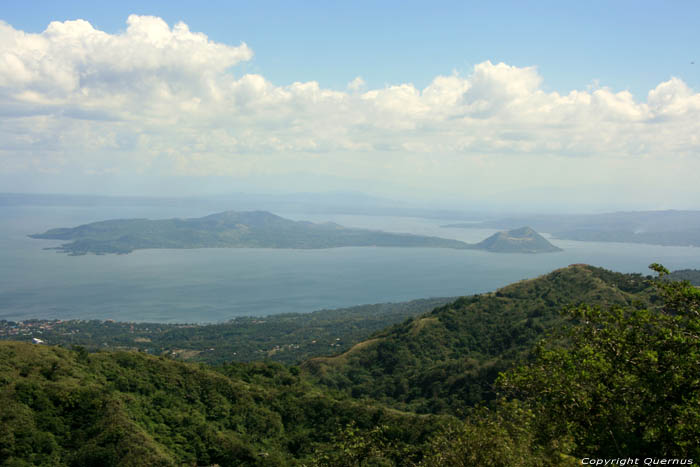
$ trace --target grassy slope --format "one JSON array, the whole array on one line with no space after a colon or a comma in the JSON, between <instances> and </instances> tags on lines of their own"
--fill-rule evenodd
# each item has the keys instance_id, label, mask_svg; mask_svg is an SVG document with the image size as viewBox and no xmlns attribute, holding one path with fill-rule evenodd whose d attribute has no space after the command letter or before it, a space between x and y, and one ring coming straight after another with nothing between
<instances>
[{"instance_id":1,"label":"grassy slope","mask_svg":"<svg viewBox=\"0 0 700 467\"><path fill-rule=\"evenodd\" d=\"M438 413L442 412L455 413L492 396L491 383L500 371L513 365L549 329L561 322L560 312L564 307L581 303L635 305L647 304L651 296L645 281L640 275L624 275L584 265L572 265L541 277L512 284L493 293L461 298L450 304L376 334L369 340L336 357L311 359L302 366L322 384L345 391L355 397L371 397L402 409Z\"/></svg>"}]
</instances>

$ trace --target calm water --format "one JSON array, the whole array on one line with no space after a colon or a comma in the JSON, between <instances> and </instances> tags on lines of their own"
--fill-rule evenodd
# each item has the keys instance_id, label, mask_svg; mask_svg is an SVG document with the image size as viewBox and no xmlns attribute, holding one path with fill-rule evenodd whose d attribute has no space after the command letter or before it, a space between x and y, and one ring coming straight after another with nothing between
<instances>
[{"instance_id":1,"label":"calm water","mask_svg":"<svg viewBox=\"0 0 700 467\"><path fill-rule=\"evenodd\" d=\"M73 257L43 249L61 242L29 239L26 234L41 232L49 228L71 226L103 219L141 217L155 218L200 216L211 213L193 209L125 207L0 207L0 319L53 318L112 319L124 321L217 322L243 315L262 315L289 312L308 312L320 309L429 297L463 295L489 291L517 280L533 277L572 263L587 263L619 271L648 273L647 264L660 262L671 269L700 268L700 248L562 241L552 241L566 251L561 253L537 255L499 254L468 250L389 248L343 248L323 250L233 249L139 250L128 255L85 256ZM347 226L440 236L473 242L481 240L495 231L482 229L445 229L438 226L452 221L361 216L327 216L281 213L285 217L315 221L332 221Z\"/></svg>"}]
</instances>

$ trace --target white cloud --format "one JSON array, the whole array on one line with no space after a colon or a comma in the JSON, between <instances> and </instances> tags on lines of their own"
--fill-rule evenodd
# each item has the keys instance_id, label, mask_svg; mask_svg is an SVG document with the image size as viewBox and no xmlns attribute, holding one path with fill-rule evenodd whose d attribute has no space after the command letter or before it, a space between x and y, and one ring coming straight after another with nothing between
<instances>
[{"instance_id":1,"label":"white cloud","mask_svg":"<svg viewBox=\"0 0 700 467\"><path fill-rule=\"evenodd\" d=\"M536 164L590 168L569 177L596 176L595 170L615 170L635 163L656 171L670 158L696 162L699 157L700 96L677 77L661 83L640 101L628 92L599 87L561 94L545 91L536 68L486 62L477 64L469 74L438 76L422 90L407 82L370 90L359 75L348 84L348 92L323 88L315 81L276 85L257 74L236 75L235 65L251 59L254 52L245 44L234 46L217 43L179 23L171 27L160 18L131 15L124 33L108 34L81 20L51 23L42 34L29 34L0 21L0 172L27 169L135 172L148 171L211 174L285 173L302 171L385 180L394 172L418 184L425 174L451 181L477 174L499 171L522 177L527 167L562 184L566 170L554 174ZM595 159L596 163L565 162L572 158Z\"/></svg>"},{"instance_id":2,"label":"white cloud","mask_svg":"<svg viewBox=\"0 0 700 467\"><path fill-rule=\"evenodd\" d=\"M358 76L350 82L347 87L352 91L358 91L364 88L366 84L365 80L360 76Z\"/></svg>"}]
</instances>

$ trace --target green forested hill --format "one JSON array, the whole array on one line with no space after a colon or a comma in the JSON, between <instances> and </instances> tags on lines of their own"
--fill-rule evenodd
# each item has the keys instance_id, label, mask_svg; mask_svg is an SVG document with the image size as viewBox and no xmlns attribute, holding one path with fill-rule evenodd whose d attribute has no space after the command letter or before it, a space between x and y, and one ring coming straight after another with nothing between
<instances>
[{"instance_id":1,"label":"green forested hill","mask_svg":"<svg viewBox=\"0 0 700 467\"><path fill-rule=\"evenodd\" d=\"M438 418L405 414L348 400L341 400L311 386L299 377L298 369L277 364L232 364L218 369L130 352L104 352L92 353L14 342L0 342L0 465L89 466L276 465L323 465L324 453L332 459L338 443L342 443L350 425L357 433L388 425L392 430L382 430L382 438L397 450L393 453L385 452L386 462L399 453L407 460L419 460L420 448L443 421Z\"/></svg>"},{"instance_id":2,"label":"green forested hill","mask_svg":"<svg viewBox=\"0 0 700 467\"><path fill-rule=\"evenodd\" d=\"M585 265L573 265L535 279L518 282L492 293L461 298L430 313L406 321L374 336L336 357L311 359L302 366L322 384L345 391L355 397L370 397L403 409L434 413L454 413L494 396L491 385L500 371L513 366L534 343L543 337L544 333L562 322L562 309L577 304L647 306L652 297L647 280L640 275L621 274Z\"/></svg>"},{"instance_id":3,"label":"green forested hill","mask_svg":"<svg viewBox=\"0 0 700 467\"><path fill-rule=\"evenodd\" d=\"M677 459L676 465L690 465L700 457L700 291L684 282L650 281L640 275L619 274L585 265L574 265L535 279L519 282L489 294L466 297L378 333L336 357L310 359L301 368L268 362L234 363L214 367L135 352L98 352L8 341L0 342L0 465L17 466L205 466L423 466L580 466L582 458L633 458L654 460ZM660 265L651 265L663 278L669 273Z\"/></svg>"},{"instance_id":4,"label":"green forested hill","mask_svg":"<svg viewBox=\"0 0 700 467\"><path fill-rule=\"evenodd\" d=\"M0 320L0 338L31 342L35 337L50 345L83 346L88 350L138 350L157 355L166 354L181 359L216 364L233 361L271 360L293 365L311 357L329 355L344 351L375 332L414 316L425 313L454 300L454 298L429 298L396 303L383 303L307 313L294 313L256 317L239 317L227 322L214 324L176 324L70 320L27 320L20 322Z\"/></svg>"}]
</instances>

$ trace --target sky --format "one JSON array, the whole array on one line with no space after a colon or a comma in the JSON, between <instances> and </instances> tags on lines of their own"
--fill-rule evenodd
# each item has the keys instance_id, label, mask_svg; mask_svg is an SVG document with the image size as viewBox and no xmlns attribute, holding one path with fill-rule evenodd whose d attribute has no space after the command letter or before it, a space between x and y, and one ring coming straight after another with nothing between
<instances>
[{"instance_id":1,"label":"sky","mask_svg":"<svg viewBox=\"0 0 700 467\"><path fill-rule=\"evenodd\" d=\"M558 209L700 209L700 53L700 3L695 1L487 2L269 2L124 2L5 2L0 9L0 192L46 192L153 195L203 195L239 192L359 192L397 199L417 200L468 207L493 204Z\"/></svg>"}]
</instances>

